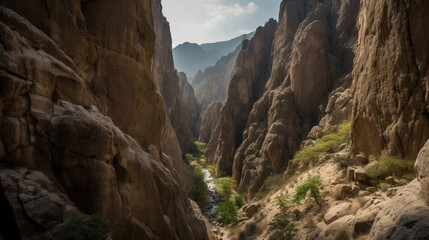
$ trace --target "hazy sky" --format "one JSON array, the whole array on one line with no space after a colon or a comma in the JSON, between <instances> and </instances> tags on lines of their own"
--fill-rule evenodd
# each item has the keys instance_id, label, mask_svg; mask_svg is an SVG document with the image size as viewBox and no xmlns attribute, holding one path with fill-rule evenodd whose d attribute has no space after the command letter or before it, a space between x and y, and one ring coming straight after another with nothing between
<instances>
[{"instance_id":1,"label":"hazy sky","mask_svg":"<svg viewBox=\"0 0 429 240\"><path fill-rule=\"evenodd\" d=\"M173 47L186 41L191 42L200 43L213 42L231 39L242 34L252 32L259 26L264 25L269 18L278 18L278 13L281 0L162 0L163 12L170 24L173 42Z\"/></svg>"}]
</instances>

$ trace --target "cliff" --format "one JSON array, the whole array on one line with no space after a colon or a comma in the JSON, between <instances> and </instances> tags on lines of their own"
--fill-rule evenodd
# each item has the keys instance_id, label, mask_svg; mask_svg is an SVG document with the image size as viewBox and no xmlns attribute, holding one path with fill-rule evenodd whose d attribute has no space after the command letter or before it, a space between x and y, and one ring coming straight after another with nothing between
<instances>
[{"instance_id":1,"label":"cliff","mask_svg":"<svg viewBox=\"0 0 429 240\"><path fill-rule=\"evenodd\" d=\"M235 63L237 57L242 47L243 46L239 45L236 50L221 58L217 61L215 65L206 69L202 72L201 76L197 76L197 81L199 81L195 88L196 97L202 108L204 110L213 102L226 99L229 82Z\"/></svg>"},{"instance_id":2,"label":"cliff","mask_svg":"<svg viewBox=\"0 0 429 240\"><path fill-rule=\"evenodd\" d=\"M371 158L376 158L382 154L399 155L413 160L429 136L428 90L428 45L424 39L429 35L426 23L428 19L427 13L429 9L428 3L424 1L413 1L409 3L393 1L363 1L361 13L358 20L359 34L359 50L356 56L356 62L353 72L354 81L353 86L355 101L353 108L353 119L351 137L354 154L362 153ZM398 19L393 22L389 19Z\"/></svg>"},{"instance_id":3,"label":"cliff","mask_svg":"<svg viewBox=\"0 0 429 240\"><path fill-rule=\"evenodd\" d=\"M178 181L178 174L163 154L162 140L166 124L165 105L151 77L151 61L155 46L155 35L151 5L149 1L109 1L62 2L42 1L2 1L0 9L1 53L0 114L1 158L1 208L13 213L5 216L13 229L17 230L22 238L45 239L52 236L54 228L71 217L81 213L90 214L98 212L110 221L112 239L206 239L205 226L198 211L193 211L193 207ZM17 187L22 181L26 181L25 187ZM32 206L46 206L36 209Z\"/></svg>"},{"instance_id":4,"label":"cliff","mask_svg":"<svg viewBox=\"0 0 429 240\"><path fill-rule=\"evenodd\" d=\"M185 73L181 72L179 74L178 72L180 90L182 97L182 104L185 114L187 118L187 124L190 128L192 131L194 137L198 136L199 116L200 118L201 107L197 100L195 96L194 89L189 83Z\"/></svg>"},{"instance_id":5,"label":"cliff","mask_svg":"<svg viewBox=\"0 0 429 240\"><path fill-rule=\"evenodd\" d=\"M228 94L224 109L232 108L237 110L227 114L223 111L218 125L220 129L220 139L236 139L227 144L221 142L207 151L213 151L217 153L208 157L213 162L217 162L219 170L231 173L237 182L239 191L246 191L250 194L256 193L268 175L273 172L280 172L285 170L289 160L299 148L300 143L310 130L323 116L331 91L339 87L347 88L350 84L349 76L353 66L353 50L356 39L355 23L359 8L359 1L330 1L324 2L295 0L297 1L283 1L280 8L279 21L272 43L272 49L266 58L270 63L259 70L256 74L266 74L266 80L261 84L245 88L246 83L231 98ZM255 98L249 104L244 101L230 101L238 96L240 91ZM231 120L227 119L228 114L235 117L241 125L230 124ZM233 92L235 82L234 77L234 71L228 91ZM237 60L236 69L246 64ZM258 57L257 53L246 58L251 59ZM243 115L239 119L236 115Z\"/></svg>"}]
</instances>

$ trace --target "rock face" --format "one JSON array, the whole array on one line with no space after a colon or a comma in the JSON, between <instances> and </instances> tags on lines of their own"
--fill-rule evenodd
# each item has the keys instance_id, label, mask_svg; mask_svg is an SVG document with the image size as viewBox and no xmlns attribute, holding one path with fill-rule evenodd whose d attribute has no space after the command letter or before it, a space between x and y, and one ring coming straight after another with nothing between
<instances>
[{"instance_id":1,"label":"rock face","mask_svg":"<svg viewBox=\"0 0 429 240\"><path fill-rule=\"evenodd\" d=\"M211 43L207 43L199 45L195 43L191 43L187 42L179 45L173 49L173 55L176 69L181 72L182 70L187 75L190 81L191 85L195 87L198 81L195 81L198 74L202 74L202 71L207 68L216 64L217 61L222 57L227 55L235 50L244 40L253 38L254 32L248 34L244 34L235 38L225 41Z\"/></svg>"},{"instance_id":2,"label":"rock face","mask_svg":"<svg viewBox=\"0 0 429 240\"><path fill-rule=\"evenodd\" d=\"M428 21L429 1L415 1L409 2L384 0L380 1L374 1L366 0L361 3L362 8L359 15L358 25L359 29L359 50L356 56L356 64L353 71L355 100L353 109L352 136L352 151L356 154L361 152L368 156L373 156L377 157L383 153L393 155L399 155L413 159L429 137L428 90L428 79L429 45L425 40L428 36ZM392 22L388 19L398 19ZM373 133L369 137L368 132Z\"/></svg>"},{"instance_id":3,"label":"rock face","mask_svg":"<svg viewBox=\"0 0 429 240\"><path fill-rule=\"evenodd\" d=\"M165 106L161 96L157 92L151 77L151 62L155 41L150 1L135 1L119 2L110 0L106 1L61 2L43 1L32 2L22 1L2 1L0 9L0 44L4 46L0 50L0 106L1 165L12 170L2 170L1 207L13 212L8 219L25 239L25 229L39 228L40 239L46 239L44 234L50 234L53 226L69 217L74 205L80 212L87 214L98 212L110 221L112 239L207 239L204 222L194 211L179 182L178 173L162 152L162 140L165 128ZM18 219L14 225L13 214L19 219L24 210L33 221L23 228ZM14 186L19 178L28 182L27 189L20 187L18 193L5 186ZM33 208L27 204L46 204L56 211L47 213L43 208ZM20 193L22 208L8 199ZM14 167L24 167L32 171L14 170ZM53 182L58 188L54 190L49 182Z\"/></svg>"},{"instance_id":4,"label":"rock face","mask_svg":"<svg viewBox=\"0 0 429 240\"><path fill-rule=\"evenodd\" d=\"M197 101L201 104L202 109L205 110L210 103L220 100L226 99L228 87L231 74L235 65L236 59L242 47L240 44L235 51L232 52L218 60L215 65L204 70L204 72L197 78L201 78L200 83L196 85L195 89Z\"/></svg>"},{"instance_id":5,"label":"rock face","mask_svg":"<svg viewBox=\"0 0 429 240\"><path fill-rule=\"evenodd\" d=\"M417 180L420 182L421 188L422 196L426 201L429 206L429 139L424 146L420 151L415 163L415 168L417 176Z\"/></svg>"},{"instance_id":6,"label":"rock face","mask_svg":"<svg viewBox=\"0 0 429 240\"><path fill-rule=\"evenodd\" d=\"M0 192L2 215L2 229L1 234L7 239L17 239L21 236L22 239L49 239L52 233L46 230L52 229L69 218L81 214L67 196L60 191L54 183L50 181L48 177L41 173L36 171L31 171L24 168L14 170L6 169L0 170ZM7 221L14 220L11 222Z\"/></svg>"},{"instance_id":7,"label":"rock face","mask_svg":"<svg viewBox=\"0 0 429 240\"><path fill-rule=\"evenodd\" d=\"M199 141L207 143L210 139L212 133L213 133L217 123L220 117L221 109L223 105L223 101L216 101L208 105L207 109L203 112L201 116L201 120L199 132Z\"/></svg>"},{"instance_id":8,"label":"rock face","mask_svg":"<svg viewBox=\"0 0 429 240\"><path fill-rule=\"evenodd\" d=\"M219 136L211 136L219 139L217 146L208 146L209 160L218 164L218 170L231 173L237 182L239 191L246 191L251 195L258 191L267 176L271 173L284 171L290 159L299 148L299 144L311 129L325 114L324 110L332 94L339 93L334 97L339 98L343 94L336 107L337 111L325 120L328 124L350 116L352 92L346 90L350 85L351 79L350 74L353 68L353 50L357 35L355 25L359 9L359 0L339 1L320 1L284 0L281 4L278 24L272 43L271 55L266 57L270 63L259 70L257 85L248 86L251 80L243 81L239 91L234 89L236 70L247 63L239 60L242 53L238 57L228 91L235 92L234 96L228 96L218 124ZM252 101L233 101L240 96L248 96ZM257 58L258 54L246 56L250 59ZM330 114L336 100L332 100ZM258 37L257 31L251 42Z\"/></svg>"},{"instance_id":9,"label":"rock face","mask_svg":"<svg viewBox=\"0 0 429 240\"><path fill-rule=\"evenodd\" d=\"M193 133L193 136L198 136L198 130L199 130L198 126L198 122L201 110L201 108L195 97L194 89L193 88L189 83L185 74L185 73L181 72L179 74L178 72L179 80L179 84L182 97L182 104L187 119L187 123L188 125L191 129Z\"/></svg>"},{"instance_id":10,"label":"rock face","mask_svg":"<svg viewBox=\"0 0 429 240\"><path fill-rule=\"evenodd\" d=\"M379 212L371 229L370 235L370 239L378 240L385 239L429 239L429 207L424 200L420 196L420 184L415 180L409 184L387 203L387 205Z\"/></svg>"},{"instance_id":11,"label":"rock face","mask_svg":"<svg viewBox=\"0 0 429 240\"><path fill-rule=\"evenodd\" d=\"M232 160L234 156L234 151L241 142L242 134L249 114L254 103L258 97L258 93L263 87L267 78L267 73L270 62L270 56L272 41L277 24L277 21L271 19L265 26L258 28L254 36L251 41L244 41L242 49L236 61L236 65L233 71L228 91L228 96L225 104L221 112L221 116L219 122L219 133L211 136L210 141L216 143L214 154L207 155L210 162L216 162L218 172L232 173ZM208 149L209 153L214 150Z\"/></svg>"},{"instance_id":12,"label":"rock face","mask_svg":"<svg viewBox=\"0 0 429 240\"><path fill-rule=\"evenodd\" d=\"M156 35L155 47L152 64L152 75L157 88L163 96L166 106L168 121L170 121L176 136L170 136L174 133L170 131L166 131L163 142L167 152L174 155L172 158L182 160L181 152L177 152L176 142L166 142L166 138L170 140L176 138L178 139L180 146L183 151L190 151L193 144L193 134L191 130L190 117L187 113L192 110L194 114L198 114L197 109L188 109L184 103L186 101L185 97L181 93L181 84L179 78L176 73L174 66L171 47L172 43L169 24L162 13L162 7L160 1L156 0L152 0L152 7L154 22L154 27Z\"/></svg>"}]
</instances>

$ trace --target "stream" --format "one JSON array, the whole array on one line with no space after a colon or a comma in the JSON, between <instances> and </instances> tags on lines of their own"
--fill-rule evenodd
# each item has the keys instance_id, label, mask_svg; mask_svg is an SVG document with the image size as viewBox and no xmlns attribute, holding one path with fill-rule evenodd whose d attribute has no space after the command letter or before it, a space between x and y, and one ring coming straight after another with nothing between
<instances>
[{"instance_id":1,"label":"stream","mask_svg":"<svg viewBox=\"0 0 429 240\"><path fill-rule=\"evenodd\" d=\"M216 189L216 185L215 181L210 174L207 168L203 168L202 170L204 174L204 180L206 183L208 187L210 193L209 194L209 205L206 207L202 209L202 212L208 219L213 225L218 225L216 209L217 209L217 206L221 199L215 189Z\"/></svg>"}]
</instances>

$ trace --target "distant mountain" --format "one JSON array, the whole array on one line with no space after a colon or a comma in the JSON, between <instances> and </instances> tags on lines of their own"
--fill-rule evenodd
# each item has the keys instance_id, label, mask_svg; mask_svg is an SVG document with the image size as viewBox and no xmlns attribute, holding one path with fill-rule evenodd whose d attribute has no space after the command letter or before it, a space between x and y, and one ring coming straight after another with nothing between
<instances>
[{"instance_id":1,"label":"distant mountain","mask_svg":"<svg viewBox=\"0 0 429 240\"><path fill-rule=\"evenodd\" d=\"M193 79L196 74L200 70L204 71L207 67L213 66L220 58L227 55L232 52L241 44L243 40L250 39L254 36L254 32L245 34L227 41L211 43L200 44L186 42L177 46L173 50L173 56L175 67L179 72L184 71L188 77L189 81L193 86Z\"/></svg>"}]
</instances>

